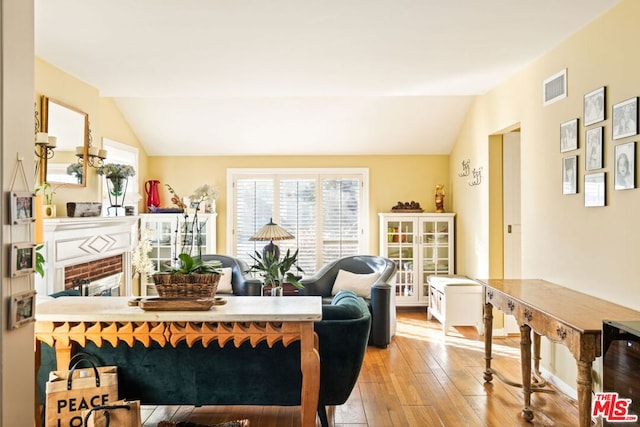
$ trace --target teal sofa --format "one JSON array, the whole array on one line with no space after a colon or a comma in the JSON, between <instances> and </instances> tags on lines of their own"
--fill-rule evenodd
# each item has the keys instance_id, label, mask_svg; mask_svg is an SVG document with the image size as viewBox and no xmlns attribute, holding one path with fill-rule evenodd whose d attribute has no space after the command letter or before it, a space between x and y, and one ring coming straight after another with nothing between
<instances>
[{"instance_id":1,"label":"teal sofa","mask_svg":"<svg viewBox=\"0 0 640 427\"><path fill-rule=\"evenodd\" d=\"M104 365L118 366L119 393L121 398L140 400L143 405L274 405L287 406L300 405L301 376L299 341L285 347L278 342L271 349L263 342L253 349L248 342L237 348L231 343L221 349L214 341L206 348L196 342L190 349L183 341L175 348L152 344L148 349L138 342L132 347L122 343L113 348L108 342L99 347L90 342L77 350L93 355ZM322 320L315 323L314 327L319 339L320 369L320 385L318 414L323 425L327 426L326 406L341 405L348 399L357 380L367 347L371 320L369 309L364 300L351 291L343 291L322 307ZM40 401L44 402L44 386L49 372L56 367L55 354L50 346L42 345L42 365L38 375Z\"/></svg>"}]
</instances>

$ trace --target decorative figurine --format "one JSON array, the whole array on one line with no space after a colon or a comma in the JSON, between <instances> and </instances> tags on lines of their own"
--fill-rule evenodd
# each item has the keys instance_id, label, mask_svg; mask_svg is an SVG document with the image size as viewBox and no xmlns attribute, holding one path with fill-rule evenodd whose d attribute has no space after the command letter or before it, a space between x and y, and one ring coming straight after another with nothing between
<instances>
[{"instance_id":1,"label":"decorative figurine","mask_svg":"<svg viewBox=\"0 0 640 427\"><path fill-rule=\"evenodd\" d=\"M436 185L435 196L436 213L441 213L445 212L444 209L444 198L445 196L444 185L440 184L441 185Z\"/></svg>"}]
</instances>

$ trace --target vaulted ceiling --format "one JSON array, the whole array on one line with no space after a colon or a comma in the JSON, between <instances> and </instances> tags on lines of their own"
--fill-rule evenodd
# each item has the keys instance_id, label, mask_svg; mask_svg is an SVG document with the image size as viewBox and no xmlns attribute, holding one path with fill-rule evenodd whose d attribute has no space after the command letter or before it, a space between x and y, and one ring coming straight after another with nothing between
<instances>
[{"instance_id":1,"label":"vaulted ceiling","mask_svg":"<svg viewBox=\"0 0 640 427\"><path fill-rule=\"evenodd\" d=\"M35 0L35 55L98 89L102 97L113 97L149 155L390 154L448 154L473 97L485 93L514 74L619 2L613 0L198 0Z\"/></svg>"}]
</instances>

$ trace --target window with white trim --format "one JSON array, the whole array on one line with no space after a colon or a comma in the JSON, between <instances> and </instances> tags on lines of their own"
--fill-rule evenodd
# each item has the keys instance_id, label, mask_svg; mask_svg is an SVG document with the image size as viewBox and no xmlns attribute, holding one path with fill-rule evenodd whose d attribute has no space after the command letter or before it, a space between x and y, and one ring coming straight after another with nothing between
<instances>
[{"instance_id":1,"label":"window with white trim","mask_svg":"<svg viewBox=\"0 0 640 427\"><path fill-rule=\"evenodd\" d=\"M279 246L281 253L298 250L299 265L308 276L330 261L346 256L366 253L368 246L368 169L229 169L228 174L230 201L228 208L229 253L244 260L251 265L252 261L249 255L261 250L269 242L249 241L250 237L263 227L271 219L291 233L296 239L273 242Z\"/></svg>"}]
</instances>

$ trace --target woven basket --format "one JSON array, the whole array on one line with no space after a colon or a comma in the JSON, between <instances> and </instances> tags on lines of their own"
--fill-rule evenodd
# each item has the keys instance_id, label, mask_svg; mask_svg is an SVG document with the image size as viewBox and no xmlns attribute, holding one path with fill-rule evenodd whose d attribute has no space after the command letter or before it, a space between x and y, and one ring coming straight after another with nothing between
<instances>
[{"instance_id":1,"label":"woven basket","mask_svg":"<svg viewBox=\"0 0 640 427\"><path fill-rule=\"evenodd\" d=\"M159 297L164 298L213 298L216 292L220 276L219 274L154 274L153 278Z\"/></svg>"}]
</instances>

